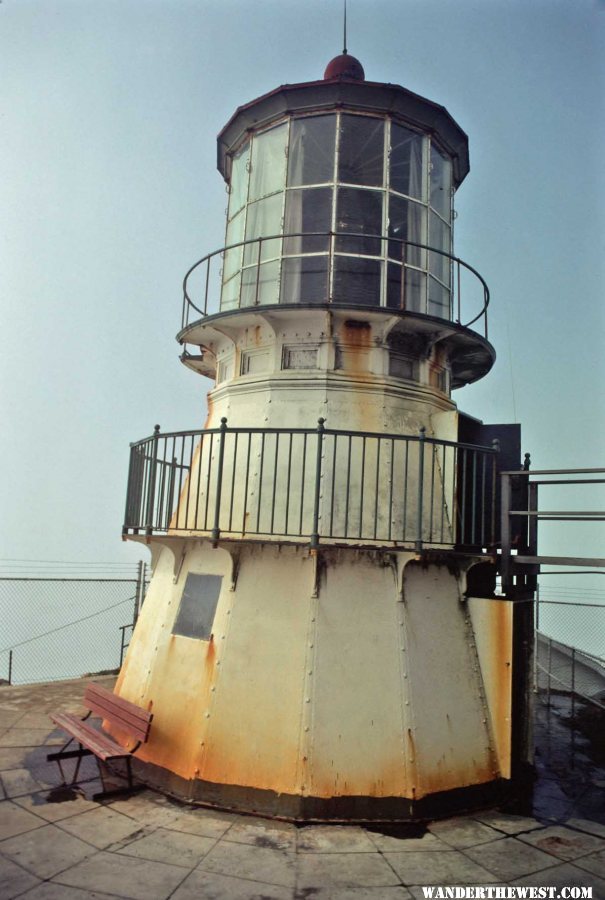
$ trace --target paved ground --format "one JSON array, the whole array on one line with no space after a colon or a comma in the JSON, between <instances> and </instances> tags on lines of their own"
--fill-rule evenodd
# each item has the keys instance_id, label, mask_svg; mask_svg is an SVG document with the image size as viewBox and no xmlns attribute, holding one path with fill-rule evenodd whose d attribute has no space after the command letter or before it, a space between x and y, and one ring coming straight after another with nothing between
<instances>
[{"instance_id":1,"label":"paved ground","mask_svg":"<svg viewBox=\"0 0 605 900\"><path fill-rule=\"evenodd\" d=\"M180 805L150 791L101 804L88 799L97 785L88 780L82 793L61 789L54 764L45 763L49 747L61 742L47 714L60 708L77 709L84 687L82 681L25 687L0 687L0 897L36 900L84 900L109 896L137 900L205 900L390 900L423 896L421 885L484 885L591 886L593 898L605 899L605 825L595 821L601 816L573 817L585 807L574 798L548 822L548 806L543 802L539 819L493 811L430 824L411 837L359 827L310 826L302 827ZM591 769L593 788L583 782L582 794L585 804L603 788ZM84 771L89 780L96 776L93 764ZM547 793L554 790L554 778L550 786L546 772Z\"/></svg>"}]
</instances>

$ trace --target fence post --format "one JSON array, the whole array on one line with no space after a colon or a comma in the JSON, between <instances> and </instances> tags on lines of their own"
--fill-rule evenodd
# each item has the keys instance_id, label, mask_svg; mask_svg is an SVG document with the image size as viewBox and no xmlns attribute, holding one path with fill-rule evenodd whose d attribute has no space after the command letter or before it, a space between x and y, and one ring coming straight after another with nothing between
<instances>
[{"instance_id":1,"label":"fence post","mask_svg":"<svg viewBox=\"0 0 605 900\"><path fill-rule=\"evenodd\" d=\"M315 476L313 523L310 544L311 548L316 548L319 544L319 510L321 491L321 482L322 462L323 440L325 419L321 417L318 419L317 434L316 468Z\"/></svg>"},{"instance_id":2,"label":"fence post","mask_svg":"<svg viewBox=\"0 0 605 900\"><path fill-rule=\"evenodd\" d=\"M572 728L574 727L573 722L575 715L575 648L571 647L571 706Z\"/></svg>"},{"instance_id":3,"label":"fence post","mask_svg":"<svg viewBox=\"0 0 605 900\"><path fill-rule=\"evenodd\" d=\"M547 706L550 707L551 689L551 682L552 660L552 638L549 637L548 658L548 668L547 691Z\"/></svg>"},{"instance_id":4,"label":"fence post","mask_svg":"<svg viewBox=\"0 0 605 900\"><path fill-rule=\"evenodd\" d=\"M418 443L419 453L418 486L418 496L417 500L418 504L417 513L417 538L415 544L415 548L419 553L422 549L423 543L422 537L423 531L423 504L424 482L424 457L426 428L422 425L419 430L419 439Z\"/></svg>"},{"instance_id":5,"label":"fence post","mask_svg":"<svg viewBox=\"0 0 605 900\"><path fill-rule=\"evenodd\" d=\"M143 568L144 564L142 560L140 560L137 565L137 576L135 594L133 616L133 628L136 625L138 618L142 601L143 589Z\"/></svg>"},{"instance_id":6,"label":"fence post","mask_svg":"<svg viewBox=\"0 0 605 900\"><path fill-rule=\"evenodd\" d=\"M11 649L9 650L8 671L8 684L11 685L12 683L13 657L13 650Z\"/></svg>"},{"instance_id":7,"label":"fence post","mask_svg":"<svg viewBox=\"0 0 605 900\"><path fill-rule=\"evenodd\" d=\"M153 515L155 500L155 490L158 444L158 439L161 425L157 424L154 426L153 441L153 449L151 457L151 467L148 491L146 517L146 531L147 535L151 535L153 531Z\"/></svg>"},{"instance_id":8,"label":"fence post","mask_svg":"<svg viewBox=\"0 0 605 900\"><path fill-rule=\"evenodd\" d=\"M211 534L212 540L215 544L218 540L220 535L219 521L220 523L220 510L222 487L222 480L224 460L224 455L227 427L227 418L222 416L220 428L220 439L217 478L216 491L214 524Z\"/></svg>"}]
</instances>

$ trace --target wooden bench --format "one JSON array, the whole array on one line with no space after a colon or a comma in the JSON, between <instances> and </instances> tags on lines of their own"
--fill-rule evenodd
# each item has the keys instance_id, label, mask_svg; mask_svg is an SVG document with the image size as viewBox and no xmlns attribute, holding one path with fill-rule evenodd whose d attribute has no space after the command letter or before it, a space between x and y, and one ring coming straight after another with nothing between
<instances>
[{"instance_id":1,"label":"wooden bench","mask_svg":"<svg viewBox=\"0 0 605 900\"><path fill-rule=\"evenodd\" d=\"M89 711L82 719L72 714L60 712L50 716L53 722L71 737L60 751L48 754L47 761L57 761L64 783L67 783L61 763L66 759L78 759L71 784L77 783L82 757L94 754L97 760L103 791L94 795L95 800L136 790L132 776L131 759L140 745L148 740L153 714L121 698L97 684L92 683L85 689L84 704ZM125 760L128 783L126 787L107 791L103 777L103 765L115 760ZM135 746L129 750L119 744L109 735L90 724L86 721L92 713L101 716L103 720L115 726L123 734L136 741ZM67 749L75 741L80 745L78 749Z\"/></svg>"}]
</instances>

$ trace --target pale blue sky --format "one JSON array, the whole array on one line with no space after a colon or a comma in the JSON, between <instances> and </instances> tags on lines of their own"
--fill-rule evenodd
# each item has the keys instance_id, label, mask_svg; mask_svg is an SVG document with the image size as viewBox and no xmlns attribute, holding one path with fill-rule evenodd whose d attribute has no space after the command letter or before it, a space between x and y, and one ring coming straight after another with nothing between
<instances>
[{"instance_id":1,"label":"pale blue sky","mask_svg":"<svg viewBox=\"0 0 605 900\"><path fill-rule=\"evenodd\" d=\"M341 46L341 0L293 2L216 2L185 0L4 0L0 5L1 197L0 255L2 344L0 382L3 423L0 558L129 560L139 557L138 548L120 543L129 443L150 433L157 421L165 431L203 426L207 382L181 366L174 337L180 325L181 278L192 262L223 243L226 192L216 168L216 134L238 106L283 83L317 79ZM445 106L470 137L471 172L458 192L455 251L483 274L492 292L490 335L499 356L494 370L483 382L454 393L460 407L488 422L522 421L524 450L531 451L535 467L596 466L603 463L604 417L605 4L591 0L349 0L349 50L361 59L369 80L396 82Z\"/></svg>"}]
</instances>

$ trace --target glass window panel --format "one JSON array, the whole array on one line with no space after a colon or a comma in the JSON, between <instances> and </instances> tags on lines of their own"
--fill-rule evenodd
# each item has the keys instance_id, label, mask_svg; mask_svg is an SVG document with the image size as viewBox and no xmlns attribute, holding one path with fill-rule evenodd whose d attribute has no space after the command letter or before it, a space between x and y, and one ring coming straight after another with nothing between
<instances>
[{"instance_id":1,"label":"glass window panel","mask_svg":"<svg viewBox=\"0 0 605 900\"><path fill-rule=\"evenodd\" d=\"M449 223L451 216L451 201L452 173L451 162L445 158L432 144L431 146L430 163L430 205L434 209Z\"/></svg>"},{"instance_id":2,"label":"glass window panel","mask_svg":"<svg viewBox=\"0 0 605 900\"><path fill-rule=\"evenodd\" d=\"M288 186L294 186L330 182L334 180L335 135L336 125L336 117L332 115L325 115L292 120L288 158Z\"/></svg>"},{"instance_id":3,"label":"glass window panel","mask_svg":"<svg viewBox=\"0 0 605 900\"><path fill-rule=\"evenodd\" d=\"M286 204L284 234L290 234L316 232L324 232L324 236L299 236L284 240L284 254L295 254L328 251L329 237L327 233L331 230L332 202L332 188L316 188L303 190L288 190L286 194Z\"/></svg>"},{"instance_id":4,"label":"glass window panel","mask_svg":"<svg viewBox=\"0 0 605 900\"><path fill-rule=\"evenodd\" d=\"M426 208L417 203L393 195L389 195L389 236L404 241L409 241L417 243L426 243L425 237L426 221ZM388 252L391 258L401 260L404 251L406 263L421 267L426 267L426 250L407 244L404 249L399 241L389 241Z\"/></svg>"},{"instance_id":5,"label":"glass window panel","mask_svg":"<svg viewBox=\"0 0 605 900\"><path fill-rule=\"evenodd\" d=\"M359 190L352 188L339 188L337 197L336 246L338 251L374 255L381 255L382 242L380 238L369 236L382 235L382 208L383 192L375 191ZM343 233L351 232L361 236L355 237L342 237Z\"/></svg>"},{"instance_id":6,"label":"glass window panel","mask_svg":"<svg viewBox=\"0 0 605 900\"><path fill-rule=\"evenodd\" d=\"M342 182L374 186L383 186L384 160L384 120L360 116L342 115L341 119L339 153L338 180Z\"/></svg>"},{"instance_id":7,"label":"glass window panel","mask_svg":"<svg viewBox=\"0 0 605 900\"><path fill-rule=\"evenodd\" d=\"M334 301L344 303L358 305L380 306L381 271L382 262L378 260L336 256L334 260Z\"/></svg>"},{"instance_id":8,"label":"glass window panel","mask_svg":"<svg viewBox=\"0 0 605 900\"><path fill-rule=\"evenodd\" d=\"M328 303L328 256L319 256L317 257L295 258L283 259L280 303L286 303Z\"/></svg>"},{"instance_id":9,"label":"glass window panel","mask_svg":"<svg viewBox=\"0 0 605 900\"><path fill-rule=\"evenodd\" d=\"M283 198L284 194L280 193L248 205L247 210L246 230L245 234L247 240L259 237L267 237L281 233ZM259 251L261 261L276 257L280 254L281 239L274 240L263 240L261 246L257 243L247 244L244 250L244 265L255 263L259 260Z\"/></svg>"},{"instance_id":10,"label":"glass window panel","mask_svg":"<svg viewBox=\"0 0 605 900\"><path fill-rule=\"evenodd\" d=\"M248 141L242 150L233 158L230 184L229 207L229 218L232 218L246 203L248 191L249 164L250 154L250 145Z\"/></svg>"},{"instance_id":11,"label":"glass window panel","mask_svg":"<svg viewBox=\"0 0 605 900\"><path fill-rule=\"evenodd\" d=\"M256 305L275 304L279 302L279 283L280 265L279 260L270 262L244 269L242 273L242 282L241 307Z\"/></svg>"},{"instance_id":12,"label":"glass window panel","mask_svg":"<svg viewBox=\"0 0 605 900\"><path fill-rule=\"evenodd\" d=\"M221 311L238 307L241 281L241 272L239 272L232 278L223 284L221 294Z\"/></svg>"},{"instance_id":13,"label":"glass window panel","mask_svg":"<svg viewBox=\"0 0 605 900\"><path fill-rule=\"evenodd\" d=\"M389 263L387 273L387 306L394 309L404 309L416 312L425 312L426 275L418 270L407 268L405 272L405 281L403 291L401 281L402 267L394 263Z\"/></svg>"},{"instance_id":14,"label":"glass window panel","mask_svg":"<svg viewBox=\"0 0 605 900\"><path fill-rule=\"evenodd\" d=\"M423 160L423 150L424 140L423 136L392 122L391 129L390 172L390 185L391 189L415 198L426 200L425 187L426 178L425 174L426 170Z\"/></svg>"},{"instance_id":15,"label":"glass window panel","mask_svg":"<svg viewBox=\"0 0 605 900\"><path fill-rule=\"evenodd\" d=\"M252 201L283 189L285 185L287 124L284 124L254 137L252 147L249 200Z\"/></svg>"},{"instance_id":16,"label":"glass window panel","mask_svg":"<svg viewBox=\"0 0 605 900\"><path fill-rule=\"evenodd\" d=\"M447 252L451 252L451 234L450 229L438 216L431 212L429 218L429 242L430 246ZM429 268L430 272L442 281L449 286L450 282L451 268L451 262L449 257L437 253L429 252Z\"/></svg>"},{"instance_id":17,"label":"glass window panel","mask_svg":"<svg viewBox=\"0 0 605 900\"><path fill-rule=\"evenodd\" d=\"M450 319L450 291L433 278L429 276L428 295L428 305L427 310L429 315L437 316L441 318Z\"/></svg>"},{"instance_id":18,"label":"glass window panel","mask_svg":"<svg viewBox=\"0 0 605 900\"><path fill-rule=\"evenodd\" d=\"M241 242L244 238L245 210L242 210L228 223L226 237L226 247ZM225 252L223 266L223 280L228 280L241 266L243 247L239 246Z\"/></svg>"}]
</instances>

